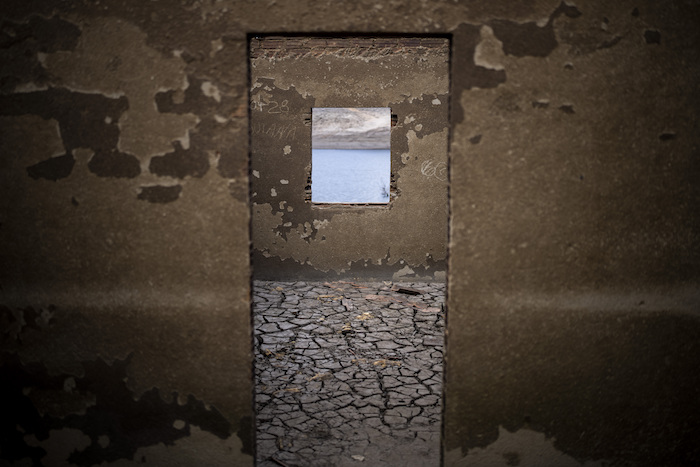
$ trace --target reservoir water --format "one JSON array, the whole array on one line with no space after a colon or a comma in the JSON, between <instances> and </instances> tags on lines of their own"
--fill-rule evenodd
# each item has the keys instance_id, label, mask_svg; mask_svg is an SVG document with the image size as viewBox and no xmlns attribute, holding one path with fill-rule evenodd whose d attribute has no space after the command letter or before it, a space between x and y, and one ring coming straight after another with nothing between
<instances>
[{"instance_id":1,"label":"reservoir water","mask_svg":"<svg viewBox=\"0 0 700 467\"><path fill-rule=\"evenodd\" d=\"M319 203L389 203L389 198L391 165L390 154L390 149L312 149L312 202Z\"/></svg>"}]
</instances>

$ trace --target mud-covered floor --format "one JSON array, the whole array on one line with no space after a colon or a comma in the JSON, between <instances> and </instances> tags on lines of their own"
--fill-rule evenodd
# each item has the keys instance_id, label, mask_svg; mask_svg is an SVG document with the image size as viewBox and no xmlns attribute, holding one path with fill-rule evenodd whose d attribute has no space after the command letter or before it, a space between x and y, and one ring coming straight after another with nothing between
<instances>
[{"instance_id":1,"label":"mud-covered floor","mask_svg":"<svg viewBox=\"0 0 700 467\"><path fill-rule=\"evenodd\" d=\"M257 466L437 466L439 462L444 322L444 283L263 282L254 281L254 300L257 442Z\"/></svg>"}]
</instances>

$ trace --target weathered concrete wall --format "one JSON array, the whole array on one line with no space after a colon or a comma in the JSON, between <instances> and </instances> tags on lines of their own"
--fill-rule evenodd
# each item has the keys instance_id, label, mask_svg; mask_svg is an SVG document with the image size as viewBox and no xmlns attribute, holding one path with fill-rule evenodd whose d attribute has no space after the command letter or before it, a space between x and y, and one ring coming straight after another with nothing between
<instances>
[{"instance_id":1,"label":"weathered concrete wall","mask_svg":"<svg viewBox=\"0 0 700 467\"><path fill-rule=\"evenodd\" d=\"M700 112L697 82L700 70L697 24L700 8L698 2L576 2L576 6L536 6L527 20L512 21L505 15L455 29L453 140L451 150L451 226L444 457L446 465L689 465L700 463L700 379L697 374L700 327L700 204L697 120Z\"/></svg>"},{"instance_id":2,"label":"weathered concrete wall","mask_svg":"<svg viewBox=\"0 0 700 467\"><path fill-rule=\"evenodd\" d=\"M695 1L562 2L558 0L477 2L162 1L36 2L5 0L0 6L0 187L0 294L2 406L0 456L8 465L125 464L131 460L156 465L252 465L247 154L248 125L247 33L342 33L452 34L450 113L451 213L444 462L448 465L569 465L612 463L618 465L689 465L700 463L699 376L700 200L698 150L699 4ZM292 272L309 256L312 268L337 274L335 259L303 244L298 234ZM316 99L304 106L323 105L321 81L309 76L310 95L275 78L275 94ZM441 129L424 138L417 132L396 144L433 144ZM385 253L348 250L354 260L378 261ZM377 90L366 81L358 97ZM273 154L284 158L284 145Z\"/></svg>"},{"instance_id":3,"label":"weathered concrete wall","mask_svg":"<svg viewBox=\"0 0 700 467\"><path fill-rule=\"evenodd\" d=\"M444 280L447 237L447 144L448 140L449 40L437 37L409 38L383 37L372 38L270 37L251 41L251 170L253 265L255 278L348 278ZM311 128L308 124L314 107L389 107L396 120L391 132L391 172L395 185L392 199L387 206L320 206L311 203Z\"/></svg>"}]
</instances>

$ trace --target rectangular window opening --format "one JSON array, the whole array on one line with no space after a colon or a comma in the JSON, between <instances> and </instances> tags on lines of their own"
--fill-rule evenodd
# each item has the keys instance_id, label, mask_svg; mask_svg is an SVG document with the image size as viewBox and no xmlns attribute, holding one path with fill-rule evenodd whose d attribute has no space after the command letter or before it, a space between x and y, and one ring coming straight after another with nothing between
<instances>
[{"instance_id":1,"label":"rectangular window opening","mask_svg":"<svg viewBox=\"0 0 700 467\"><path fill-rule=\"evenodd\" d=\"M387 205L392 198L391 152L390 141L392 117L390 108L380 107L376 108L312 108L312 136L311 193L311 202L318 205Z\"/></svg>"}]
</instances>

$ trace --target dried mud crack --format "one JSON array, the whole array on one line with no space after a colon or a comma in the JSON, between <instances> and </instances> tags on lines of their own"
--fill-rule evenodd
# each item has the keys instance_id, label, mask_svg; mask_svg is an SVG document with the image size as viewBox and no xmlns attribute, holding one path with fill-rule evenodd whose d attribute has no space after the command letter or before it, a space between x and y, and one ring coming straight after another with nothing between
<instances>
[{"instance_id":1,"label":"dried mud crack","mask_svg":"<svg viewBox=\"0 0 700 467\"><path fill-rule=\"evenodd\" d=\"M254 306L257 442L257 465L262 467L275 466L437 466L439 461L444 321L444 284L438 283L265 282L254 281Z\"/></svg>"}]
</instances>

